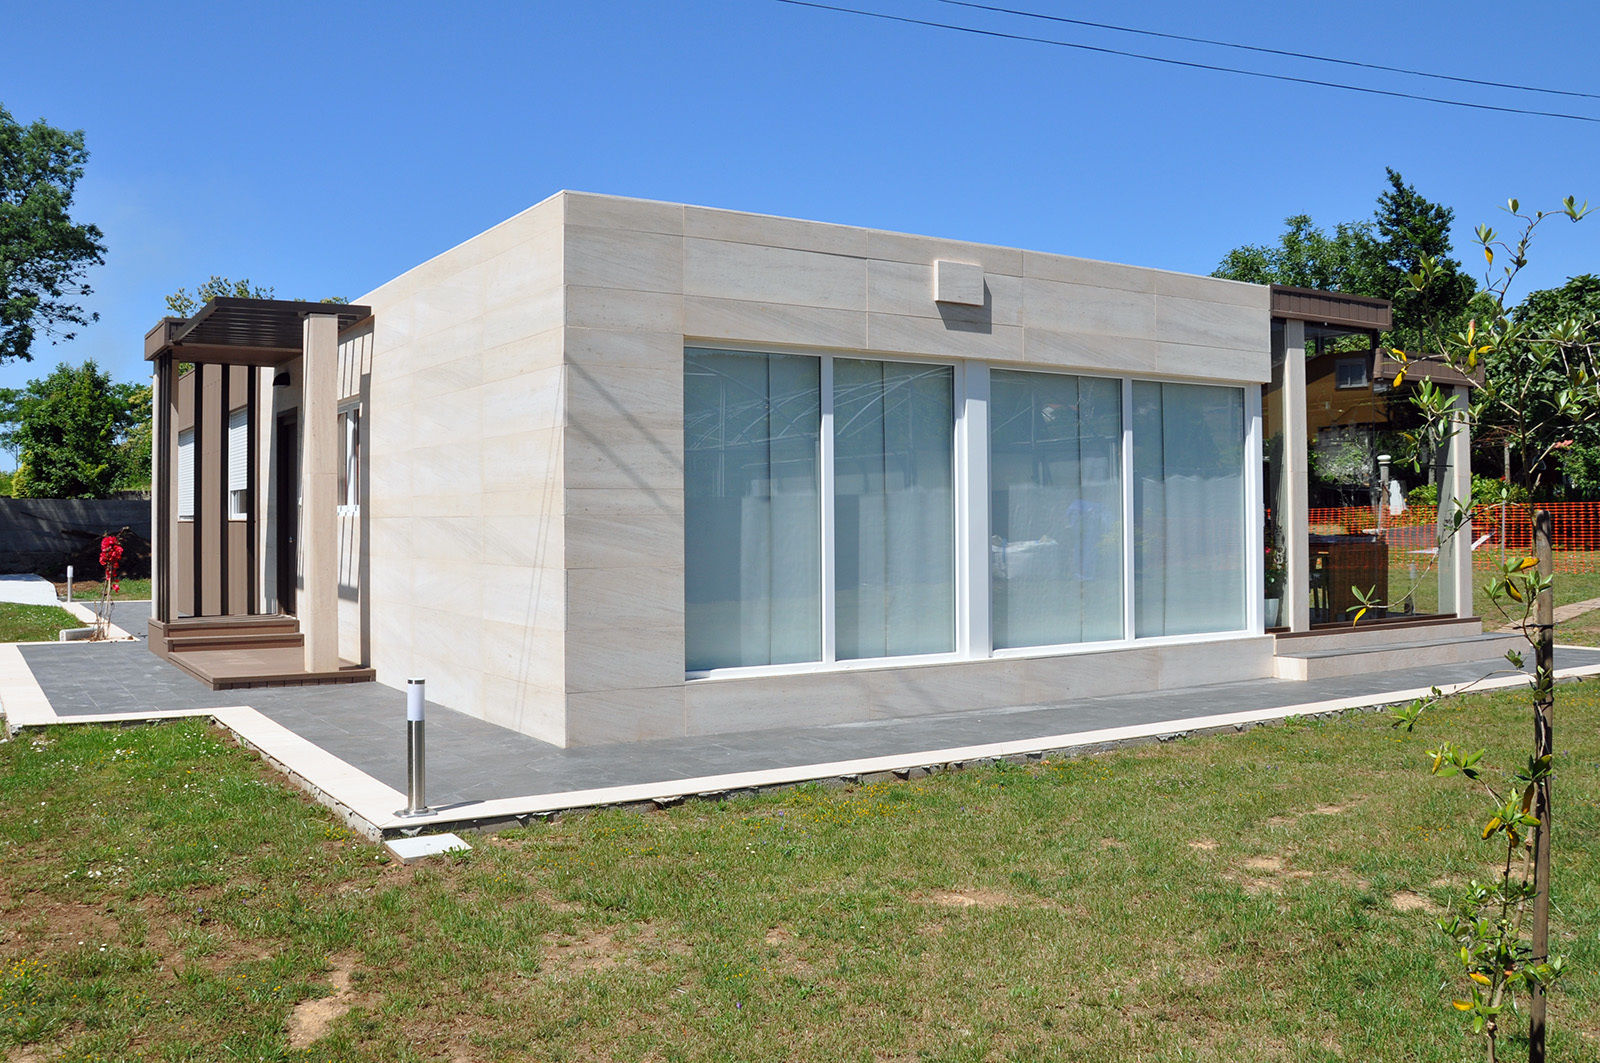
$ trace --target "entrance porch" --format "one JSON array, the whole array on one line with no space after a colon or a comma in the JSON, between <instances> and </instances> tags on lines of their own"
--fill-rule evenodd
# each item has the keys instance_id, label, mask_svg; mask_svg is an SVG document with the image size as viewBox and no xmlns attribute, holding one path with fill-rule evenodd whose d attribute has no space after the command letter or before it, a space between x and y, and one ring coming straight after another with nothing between
<instances>
[{"instance_id":1,"label":"entrance porch","mask_svg":"<svg viewBox=\"0 0 1600 1063\"><path fill-rule=\"evenodd\" d=\"M371 317L366 306L218 297L189 318L165 318L146 336L146 357L154 366L151 649L212 689L364 681L374 679L374 669L339 656L337 605L339 541L337 492L341 471L336 381L339 333ZM298 390L291 403L273 396Z\"/></svg>"},{"instance_id":2,"label":"entrance porch","mask_svg":"<svg viewBox=\"0 0 1600 1063\"><path fill-rule=\"evenodd\" d=\"M1278 677L1303 680L1494 657L1520 640L1485 632L1473 609L1471 522L1450 534L1446 522L1456 500L1471 505L1470 429L1465 416L1473 380L1436 361L1414 359L1406 375L1411 384L1427 380L1450 393L1458 418L1453 436L1432 460L1441 517L1433 528L1391 527L1391 465L1375 453L1366 457L1372 504L1354 524L1317 523L1312 514L1310 461L1313 441L1365 429L1369 445L1397 427L1390 417L1407 401L1389 387L1398 366L1379 348L1378 336L1393 325L1389 301L1275 285L1272 290L1272 381L1263 388L1263 409L1267 630L1275 636L1275 670Z\"/></svg>"}]
</instances>

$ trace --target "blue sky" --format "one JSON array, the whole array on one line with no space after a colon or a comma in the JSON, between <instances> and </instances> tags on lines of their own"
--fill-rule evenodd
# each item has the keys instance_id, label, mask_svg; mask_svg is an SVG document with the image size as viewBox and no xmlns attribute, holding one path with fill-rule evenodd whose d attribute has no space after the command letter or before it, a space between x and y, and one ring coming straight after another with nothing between
<instances>
[{"instance_id":1,"label":"blue sky","mask_svg":"<svg viewBox=\"0 0 1600 1063\"><path fill-rule=\"evenodd\" d=\"M1458 247L1511 196L1552 208L1568 193L1600 203L1600 125L1359 95L798 8L767 0L592 0L583 3L45 4L0 0L7 39L0 100L18 119L85 129L92 154L75 213L106 231L107 263L89 274L100 319L71 343L37 347L34 362L0 366L0 386L16 386L62 362L94 358L120 379L143 379L142 336L163 312L163 296L217 273L273 285L279 297L357 296L564 187L984 241L1204 274L1235 244L1274 240L1286 215L1308 212L1322 225L1369 216L1390 164L1428 196L1456 209ZM1540 4L1537 22L1503 3L1136 3L1000 0L1004 6L1501 81L1598 92L1592 57L1600 38L1588 4ZM1600 116L1600 100L1495 91L961 10L932 0L840 0L850 6L1209 62L1462 99ZM1557 285L1573 272L1600 271L1600 216L1579 226L1551 225L1536 248L1528 287Z\"/></svg>"}]
</instances>

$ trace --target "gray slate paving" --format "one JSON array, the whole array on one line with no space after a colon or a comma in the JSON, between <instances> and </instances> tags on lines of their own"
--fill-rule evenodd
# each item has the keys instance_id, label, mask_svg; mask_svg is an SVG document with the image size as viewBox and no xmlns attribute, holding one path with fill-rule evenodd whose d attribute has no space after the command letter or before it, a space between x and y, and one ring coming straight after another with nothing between
<instances>
[{"instance_id":1,"label":"gray slate paving","mask_svg":"<svg viewBox=\"0 0 1600 1063\"><path fill-rule=\"evenodd\" d=\"M1477 679L1495 666L1493 660L1305 682L1269 679L1077 700L1061 704L946 713L912 718L675 739L564 750L431 703L428 718L428 794L433 805L661 781L924 751L1145 723L1173 722L1219 714L1264 709ZM405 791L404 692L378 683L213 692L150 652L143 642L21 647L25 659L58 715L70 715L250 705L278 723L397 790ZM1559 667L1600 664L1600 650L1559 652ZM143 633L143 622L118 615L117 624Z\"/></svg>"}]
</instances>

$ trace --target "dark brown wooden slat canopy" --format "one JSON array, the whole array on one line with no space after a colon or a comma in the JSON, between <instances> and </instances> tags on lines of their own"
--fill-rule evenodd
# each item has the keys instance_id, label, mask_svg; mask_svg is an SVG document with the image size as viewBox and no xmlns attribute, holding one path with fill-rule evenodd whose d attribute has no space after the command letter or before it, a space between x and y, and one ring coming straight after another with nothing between
<instances>
[{"instance_id":1,"label":"dark brown wooden slat canopy","mask_svg":"<svg viewBox=\"0 0 1600 1063\"><path fill-rule=\"evenodd\" d=\"M305 317L316 315L338 316L341 332L371 316L370 307L348 304L226 297L213 298L190 318L166 317L146 335L146 360L154 360L164 352L182 361L207 364L272 365L301 353Z\"/></svg>"},{"instance_id":2,"label":"dark brown wooden slat canopy","mask_svg":"<svg viewBox=\"0 0 1600 1063\"><path fill-rule=\"evenodd\" d=\"M1310 325L1326 327L1331 333L1346 332L1387 332L1392 326L1391 301L1343 293L1300 288L1273 284L1271 288L1271 313L1273 318L1305 321Z\"/></svg>"}]
</instances>

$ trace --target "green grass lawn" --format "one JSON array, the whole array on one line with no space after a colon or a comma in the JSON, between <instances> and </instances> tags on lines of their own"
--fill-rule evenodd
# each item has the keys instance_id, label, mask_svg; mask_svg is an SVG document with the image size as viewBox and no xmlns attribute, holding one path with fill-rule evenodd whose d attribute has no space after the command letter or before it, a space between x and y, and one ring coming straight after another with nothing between
<instances>
[{"instance_id":1,"label":"green grass lawn","mask_svg":"<svg viewBox=\"0 0 1600 1063\"><path fill-rule=\"evenodd\" d=\"M125 579L118 582L119 590L113 593L112 600L147 600L151 598L151 579ZM92 580L73 580L73 600L87 603L99 599L104 587L103 582ZM67 582L59 581L55 585L58 596L66 596Z\"/></svg>"},{"instance_id":2,"label":"green grass lawn","mask_svg":"<svg viewBox=\"0 0 1600 1063\"><path fill-rule=\"evenodd\" d=\"M0 602L0 642L55 641L62 628L78 628L86 625L62 608L55 606Z\"/></svg>"},{"instance_id":3,"label":"green grass lawn","mask_svg":"<svg viewBox=\"0 0 1600 1063\"><path fill-rule=\"evenodd\" d=\"M1500 765L1515 760L1530 730L1521 698L1502 694L1459 703L1417 736L1397 735L1379 715L1304 722L1030 767L1003 765L915 780L685 805L660 813L606 811L473 840L473 853L409 868L392 863L202 723L30 732L0 747L0 1055L37 1060L838 1060L1451 1061L1482 1056L1449 1005L1455 972L1432 920L1470 877L1487 875L1494 851L1477 839L1478 805L1459 784L1427 777L1423 751L1440 737L1489 748ZM1594 686L1560 688L1554 932L1573 973L1551 1000L1552 1059L1594 1059L1600 1048L1600 702ZM1526 1055L1514 1037L1502 1059Z\"/></svg>"}]
</instances>

